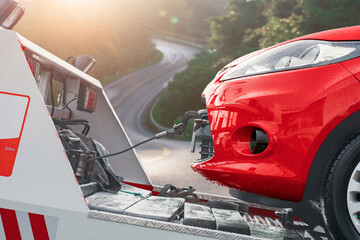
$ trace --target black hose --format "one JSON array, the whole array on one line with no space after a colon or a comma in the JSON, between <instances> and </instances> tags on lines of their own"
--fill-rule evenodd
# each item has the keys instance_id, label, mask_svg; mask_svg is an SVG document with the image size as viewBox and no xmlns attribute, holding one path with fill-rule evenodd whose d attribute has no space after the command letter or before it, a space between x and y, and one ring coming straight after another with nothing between
<instances>
[{"instance_id":1,"label":"black hose","mask_svg":"<svg viewBox=\"0 0 360 240\"><path fill-rule=\"evenodd\" d=\"M201 115L196 111L192 110L188 111L183 115L182 121L183 127L183 131L185 132L187 127L188 121L191 119L201 119Z\"/></svg>"},{"instance_id":2,"label":"black hose","mask_svg":"<svg viewBox=\"0 0 360 240\"><path fill-rule=\"evenodd\" d=\"M157 134L153 137L139 143L119 152L114 153L96 157L90 159L87 161L91 161L99 159L106 157L110 157L112 156L121 154L130 150L136 147L152 140L161 138L162 137L171 135L175 134L179 134L180 135L184 133L186 129L189 120L192 119L201 119L201 115L198 112L191 110L189 111L188 111L184 114L182 119L182 123L176 125L175 124L173 128L163 132Z\"/></svg>"},{"instance_id":3,"label":"black hose","mask_svg":"<svg viewBox=\"0 0 360 240\"><path fill-rule=\"evenodd\" d=\"M68 108L68 105L72 102L78 99L77 98L76 96L75 98L74 98L67 103L62 107L61 108L61 109Z\"/></svg>"},{"instance_id":4,"label":"black hose","mask_svg":"<svg viewBox=\"0 0 360 240\"><path fill-rule=\"evenodd\" d=\"M88 133L90 129L90 125L88 121L83 119L71 120L61 120L53 119L54 124L59 126L65 129L71 129L68 125L83 125L84 127L84 128L81 133L86 136Z\"/></svg>"},{"instance_id":5,"label":"black hose","mask_svg":"<svg viewBox=\"0 0 360 240\"><path fill-rule=\"evenodd\" d=\"M153 137L151 138L146 140L139 143L119 152L114 153L100 156L93 158L87 160L90 161L91 161L100 159L106 157L110 157L112 156L121 154L126 152L136 147L152 140L157 139L157 137Z\"/></svg>"},{"instance_id":6,"label":"black hose","mask_svg":"<svg viewBox=\"0 0 360 240\"><path fill-rule=\"evenodd\" d=\"M78 99L76 98L78 97L75 97L72 99L63 106L62 105L61 109L66 109L64 108L68 109L69 113L69 117L68 120L71 120L72 114L72 110L68 107L70 103ZM65 93L67 89L66 86L66 81L67 80L63 79L63 95L64 103L67 99L66 100L66 95Z\"/></svg>"}]
</instances>

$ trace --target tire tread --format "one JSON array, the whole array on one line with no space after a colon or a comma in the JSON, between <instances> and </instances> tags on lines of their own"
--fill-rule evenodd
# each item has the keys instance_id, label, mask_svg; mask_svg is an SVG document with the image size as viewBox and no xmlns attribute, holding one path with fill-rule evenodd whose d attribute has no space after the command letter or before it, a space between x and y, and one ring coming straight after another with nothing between
<instances>
[{"instance_id":1,"label":"tire tread","mask_svg":"<svg viewBox=\"0 0 360 240\"><path fill-rule=\"evenodd\" d=\"M321 200L322 200L321 204L322 206L324 219L334 239L349 239L353 240L355 238L351 237L351 238L344 236L338 224L335 214L333 210L334 202L332 187L333 187L334 179L336 176L336 171L339 165L345 156L350 150L355 145L360 143L360 135L357 135L345 143L342 148L339 149L337 154L329 161L329 166L326 172L323 191ZM356 238L359 239L360 237Z\"/></svg>"}]
</instances>

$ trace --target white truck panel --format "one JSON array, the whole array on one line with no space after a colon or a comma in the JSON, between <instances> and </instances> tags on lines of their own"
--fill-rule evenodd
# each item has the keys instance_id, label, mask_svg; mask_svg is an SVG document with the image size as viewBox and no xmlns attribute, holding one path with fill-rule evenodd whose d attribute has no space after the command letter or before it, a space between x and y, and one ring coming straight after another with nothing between
<instances>
[{"instance_id":1,"label":"white truck panel","mask_svg":"<svg viewBox=\"0 0 360 240\"><path fill-rule=\"evenodd\" d=\"M120 121L112 107L110 102L105 94L103 90L98 94L96 111L90 114L86 112L73 111L73 117L76 119L87 119L91 125L91 129L88 136L89 136L102 143L110 153L117 152L131 146L130 141ZM109 158L111 162L116 162L116 164L112 164L115 172L117 175L124 177L125 181L146 185L152 185L140 161L139 161L135 150L131 150L123 154Z\"/></svg>"},{"instance_id":2,"label":"white truck panel","mask_svg":"<svg viewBox=\"0 0 360 240\"><path fill-rule=\"evenodd\" d=\"M56 65L58 70L61 70L68 73L76 76L91 84L92 86L96 86L98 88L102 88L100 82L96 79L90 76L68 63L56 56L52 54L40 47L30 41L19 34L17 34L20 41L23 45L31 51L38 55L40 61L42 61L47 64L52 65Z\"/></svg>"},{"instance_id":3,"label":"white truck panel","mask_svg":"<svg viewBox=\"0 0 360 240\"><path fill-rule=\"evenodd\" d=\"M20 43L37 56L39 61L48 69L52 69L68 76L64 83L72 90L68 93L68 101L76 97L80 86L80 82L93 86L98 90L96 110L91 113L77 110L76 100L68 105L72 113L72 119L87 119L92 127L88 135L101 143L112 153L132 146L100 83L96 80L10 30L0 29L0 65L2 69L0 73L0 114L2 118L0 122L0 146L5 147L0 158L0 239L14 239L8 234L17 234L23 239L138 239L169 239L176 240L189 239L260 239L253 237L190 226L146 218L142 214L129 216L106 212L90 211L84 197L58 135L51 117L44 101L48 90L48 82L51 76L46 73L40 77L40 90L33 76ZM132 150L111 160L117 162L115 172L129 182L152 187L151 183L138 159L136 152ZM14 163L8 175L1 170L7 163L3 160L9 156L14 158ZM20 141L12 153L7 153L6 147L6 141L13 141L12 137ZM7 128L8 122L13 124ZM56 109L60 111L65 109Z\"/></svg>"},{"instance_id":4,"label":"white truck panel","mask_svg":"<svg viewBox=\"0 0 360 240\"><path fill-rule=\"evenodd\" d=\"M83 198L82 193L77 183L53 124L38 88L35 82L19 43L17 35L11 31L0 29L0 65L2 69L0 76L1 91L9 93L22 94L30 98L30 102L12 174L10 177L0 176L0 198L19 203L19 208L23 203L58 209L86 213L88 210Z\"/></svg>"}]
</instances>

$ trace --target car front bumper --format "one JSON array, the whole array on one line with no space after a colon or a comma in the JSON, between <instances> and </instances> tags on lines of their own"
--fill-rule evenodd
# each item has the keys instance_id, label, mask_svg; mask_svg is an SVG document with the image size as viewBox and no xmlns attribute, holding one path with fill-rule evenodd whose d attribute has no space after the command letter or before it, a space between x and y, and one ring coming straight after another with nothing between
<instances>
[{"instance_id":1,"label":"car front bumper","mask_svg":"<svg viewBox=\"0 0 360 240\"><path fill-rule=\"evenodd\" d=\"M296 202L301 201L310 167L313 159L321 143L332 128L331 122L341 113L352 105L358 93L359 83L340 63L325 66L260 75L222 82L217 79L211 82L205 90L203 94L206 100L209 122L213 141L214 155L193 162L192 168L210 181L235 189L273 198ZM265 131L269 138L269 146L262 152L254 155L250 150L250 137L255 128Z\"/></svg>"}]
</instances>

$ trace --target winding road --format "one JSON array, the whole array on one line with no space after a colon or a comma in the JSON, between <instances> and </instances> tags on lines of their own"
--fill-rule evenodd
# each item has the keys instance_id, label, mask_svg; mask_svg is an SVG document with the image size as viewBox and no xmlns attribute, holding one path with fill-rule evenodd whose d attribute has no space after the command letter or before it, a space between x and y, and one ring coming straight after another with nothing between
<instances>
[{"instance_id":1,"label":"winding road","mask_svg":"<svg viewBox=\"0 0 360 240\"><path fill-rule=\"evenodd\" d=\"M160 62L119 79L104 88L132 143L135 144L153 136L153 133L146 127L145 123L148 118L150 111L161 91L167 86L167 82L171 81L174 75L186 68L186 63L196 55L199 51L198 49L164 40L154 39L153 41L157 49L162 52L163 58ZM163 185L170 183L178 187L193 186L200 192L229 196L227 188L218 186L206 180L201 176L193 171L190 166L191 162L200 156L197 152L193 154L189 152L190 146L190 142L165 139L158 139L140 146L136 150L141 161L149 177L154 185Z\"/></svg>"}]
</instances>

